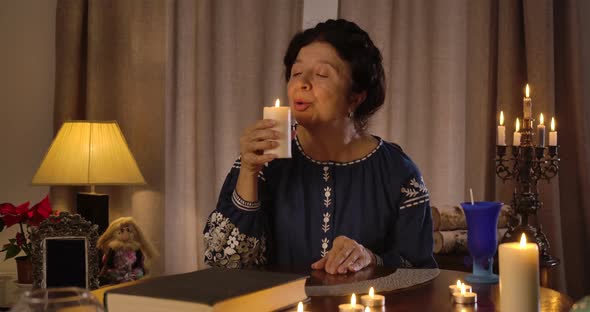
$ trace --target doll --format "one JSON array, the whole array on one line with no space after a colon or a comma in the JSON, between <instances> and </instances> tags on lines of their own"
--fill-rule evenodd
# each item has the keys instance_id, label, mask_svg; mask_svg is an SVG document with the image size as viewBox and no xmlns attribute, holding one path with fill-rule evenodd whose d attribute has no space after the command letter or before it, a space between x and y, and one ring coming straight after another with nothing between
<instances>
[{"instance_id":1,"label":"doll","mask_svg":"<svg viewBox=\"0 0 590 312\"><path fill-rule=\"evenodd\" d=\"M112 222L104 233L99 239L97 245L99 249L103 252L102 263L102 268L99 276L101 284L116 284L140 279L149 273L149 260L158 254L151 243L146 239L144 234L133 218L129 217L121 217Z\"/></svg>"}]
</instances>

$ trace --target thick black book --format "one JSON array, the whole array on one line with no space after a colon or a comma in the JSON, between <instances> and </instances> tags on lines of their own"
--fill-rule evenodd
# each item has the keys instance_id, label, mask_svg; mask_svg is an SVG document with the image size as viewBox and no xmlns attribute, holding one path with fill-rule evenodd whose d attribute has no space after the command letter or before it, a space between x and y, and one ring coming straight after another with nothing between
<instances>
[{"instance_id":1,"label":"thick black book","mask_svg":"<svg viewBox=\"0 0 590 312\"><path fill-rule=\"evenodd\" d=\"M296 274L249 270L211 268L203 270L182 274L158 277L145 280L140 283L107 291L105 295L105 306L109 312L132 311L153 312L166 311L272 311L290 306L306 299L305 286L306 276Z\"/></svg>"}]
</instances>

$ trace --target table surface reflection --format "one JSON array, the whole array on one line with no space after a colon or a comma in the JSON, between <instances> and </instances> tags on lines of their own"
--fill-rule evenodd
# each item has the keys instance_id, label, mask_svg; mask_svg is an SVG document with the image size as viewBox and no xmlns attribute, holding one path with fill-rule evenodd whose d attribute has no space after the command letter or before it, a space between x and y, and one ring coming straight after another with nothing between
<instances>
[{"instance_id":1,"label":"table surface reflection","mask_svg":"<svg viewBox=\"0 0 590 312\"><path fill-rule=\"evenodd\" d=\"M459 271L441 270L439 276L432 281L406 289L382 293L386 298L386 306L372 311L419 311L424 312L467 311L499 311L499 284L488 285L484 284L473 284L473 290L478 296L478 301L476 305L462 305L454 304L449 293L448 286L455 283L459 279L463 280L468 273ZM381 267L377 268L367 268L357 273L344 275L331 275L321 271L311 271L307 270L306 274L310 275L306 285L331 285L348 283L385 276L394 273L396 269ZM568 312L574 303L569 296L548 288L541 287L541 312ZM328 296L312 297L305 305L305 311L338 311L338 304L350 303L350 295L346 296ZM291 272L304 273L304 270L291 270ZM276 269L272 271L287 271L286 269Z\"/></svg>"}]
</instances>

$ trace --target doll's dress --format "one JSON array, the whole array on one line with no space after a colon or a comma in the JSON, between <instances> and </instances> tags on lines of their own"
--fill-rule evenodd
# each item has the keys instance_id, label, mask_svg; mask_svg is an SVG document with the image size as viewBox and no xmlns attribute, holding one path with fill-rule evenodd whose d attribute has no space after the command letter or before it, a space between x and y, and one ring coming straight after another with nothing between
<instances>
[{"instance_id":1,"label":"doll's dress","mask_svg":"<svg viewBox=\"0 0 590 312\"><path fill-rule=\"evenodd\" d=\"M116 251L110 251L103 259L104 266L101 272L101 280L107 283L112 284L133 281L141 278L144 276L143 255L140 250L121 249Z\"/></svg>"}]
</instances>

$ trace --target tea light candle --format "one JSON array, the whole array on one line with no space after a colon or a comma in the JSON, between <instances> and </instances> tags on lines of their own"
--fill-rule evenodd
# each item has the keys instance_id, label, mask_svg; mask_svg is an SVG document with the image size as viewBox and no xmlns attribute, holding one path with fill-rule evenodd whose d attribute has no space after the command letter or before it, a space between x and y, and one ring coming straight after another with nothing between
<instances>
[{"instance_id":1,"label":"tea light candle","mask_svg":"<svg viewBox=\"0 0 590 312\"><path fill-rule=\"evenodd\" d=\"M307 312L307 310L304 310L303 307L303 303L301 302L299 302L297 306L297 309L292 311L295 312Z\"/></svg>"},{"instance_id":2,"label":"tea light candle","mask_svg":"<svg viewBox=\"0 0 590 312\"><path fill-rule=\"evenodd\" d=\"M520 242L508 243L500 244L498 249L499 255L499 269L500 277L499 281L500 297L500 311L539 311L540 286L539 285L539 253L537 243L527 243L526 238L523 232Z\"/></svg>"},{"instance_id":3,"label":"tea light candle","mask_svg":"<svg viewBox=\"0 0 590 312\"><path fill-rule=\"evenodd\" d=\"M555 131L555 121L553 117L551 119L551 130L549 133L549 146L557 146L557 131Z\"/></svg>"},{"instance_id":4,"label":"tea light candle","mask_svg":"<svg viewBox=\"0 0 590 312\"><path fill-rule=\"evenodd\" d=\"M339 312L363 312L363 306L359 304L356 304L356 298L355 294L352 294L351 299L351 303L349 304L341 304L338 306L339 310Z\"/></svg>"},{"instance_id":5,"label":"tea light candle","mask_svg":"<svg viewBox=\"0 0 590 312\"><path fill-rule=\"evenodd\" d=\"M461 285L465 285L464 286L467 292L472 292L472 287L473 286L462 283L460 280L457 280L457 284L449 285L449 291L451 295L456 292L460 292L461 290Z\"/></svg>"},{"instance_id":6,"label":"tea light candle","mask_svg":"<svg viewBox=\"0 0 590 312\"><path fill-rule=\"evenodd\" d=\"M274 154L278 155L278 158L291 158L291 112L288 106L280 107L280 100L277 99L274 107L264 107L263 112L263 119L271 119L276 121L276 125L271 129L278 131L280 135L279 139L275 140L279 143L279 146L273 149L265 150L265 154Z\"/></svg>"},{"instance_id":7,"label":"tea light candle","mask_svg":"<svg viewBox=\"0 0 590 312\"><path fill-rule=\"evenodd\" d=\"M374 293L374 288L370 287L369 293L370 294L361 296L361 303L365 306L370 307L383 306L385 303L385 298L383 295L379 295Z\"/></svg>"},{"instance_id":8,"label":"tea light candle","mask_svg":"<svg viewBox=\"0 0 590 312\"><path fill-rule=\"evenodd\" d=\"M455 303L466 304L475 304L477 301L477 294L472 292L466 292L465 285L466 284L461 284L461 288L460 292L457 292L453 293L453 299Z\"/></svg>"},{"instance_id":9,"label":"tea light candle","mask_svg":"<svg viewBox=\"0 0 590 312\"><path fill-rule=\"evenodd\" d=\"M520 146L521 141L520 124L519 118L517 118L516 121L516 127L513 136L513 146Z\"/></svg>"},{"instance_id":10,"label":"tea light candle","mask_svg":"<svg viewBox=\"0 0 590 312\"><path fill-rule=\"evenodd\" d=\"M501 111L500 116L499 123L500 123L498 127L497 128L497 145L500 146L505 146L506 144L505 137L505 133L504 118L503 111Z\"/></svg>"}]
</instances>

